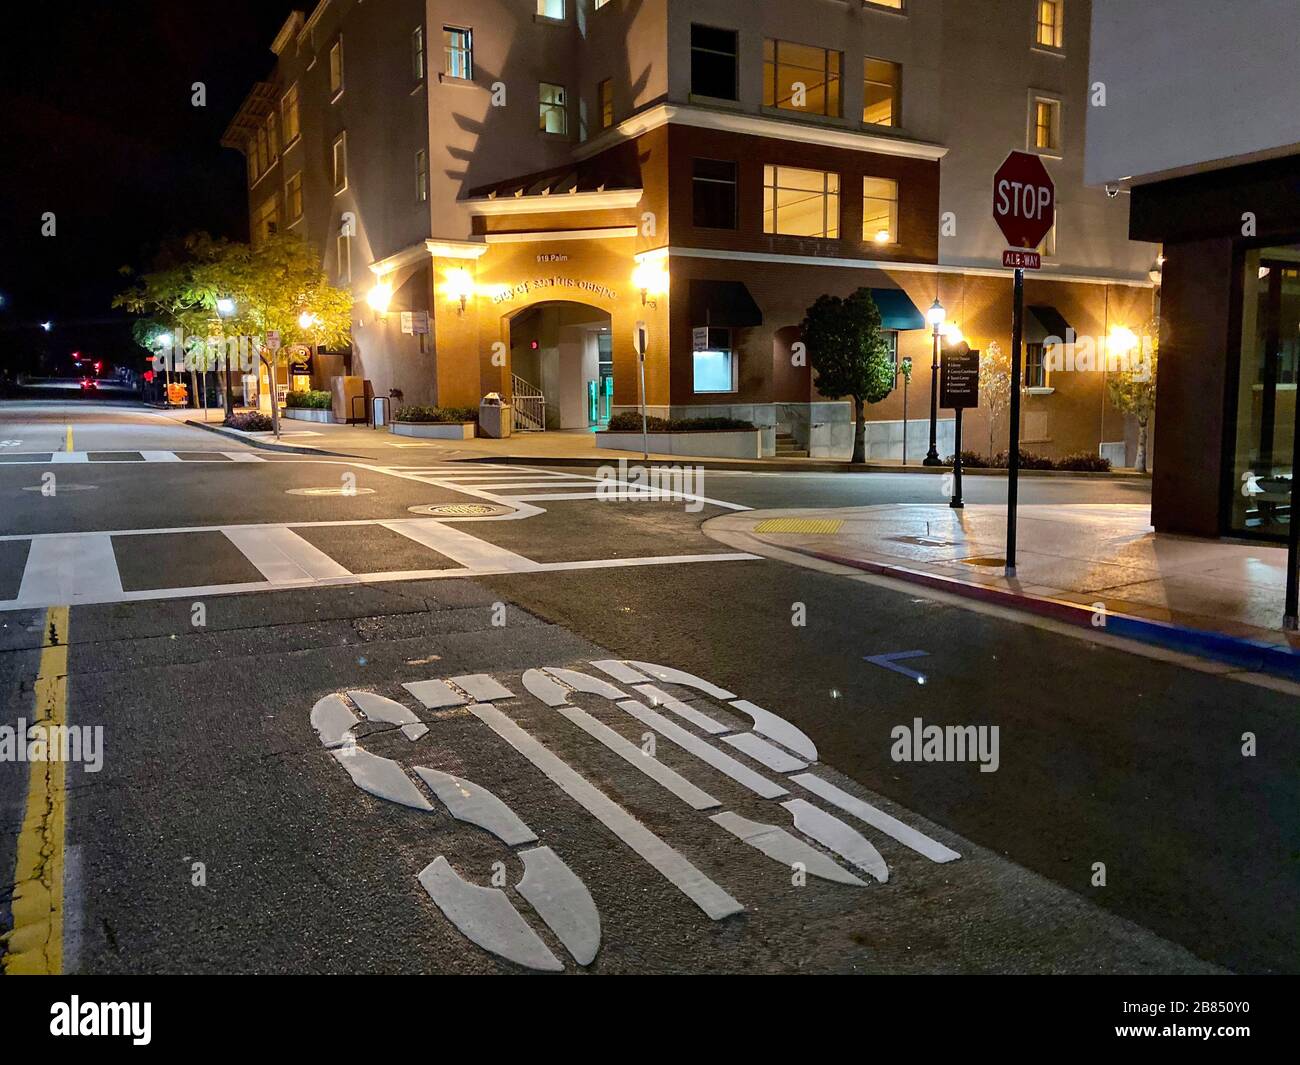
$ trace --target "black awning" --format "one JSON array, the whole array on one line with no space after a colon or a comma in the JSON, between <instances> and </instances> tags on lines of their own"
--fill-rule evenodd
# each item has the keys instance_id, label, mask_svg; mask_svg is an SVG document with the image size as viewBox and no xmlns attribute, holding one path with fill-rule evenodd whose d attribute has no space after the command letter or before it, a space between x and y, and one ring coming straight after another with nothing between
<instances>
[{"instance_id":1,"label":"black awning","mask_svg":"<svg viewBox=\"0 0 1300 1065\"><path fill-rule=\"evenodd\" d=\"M1071 328L1056 308L1049 305L1030 305L1026 308L1029 313L1029 319L1026 323L1025 335L1030 342L1041 342L1050 337L1057 337L1064 343Z\"/></svg>"},{"instance_id":2,"label":"black awning","mask_svg":"<svg viewBox=\"0 0 1300 1065\"><path fill-rule=\"evenodd\" d=\"M745 328L758 326L763 323L763 315L743 282L690 279L690 309L692 326L735 327Z\"/></svg>"}]
</instances>

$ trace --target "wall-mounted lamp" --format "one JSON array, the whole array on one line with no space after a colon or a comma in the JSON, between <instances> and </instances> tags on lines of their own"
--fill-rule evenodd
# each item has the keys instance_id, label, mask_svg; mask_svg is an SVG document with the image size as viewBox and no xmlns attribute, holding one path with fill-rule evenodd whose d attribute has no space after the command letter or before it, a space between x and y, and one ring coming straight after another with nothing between
<instances>
[{"instance_id":1,"label":"wall-mounted lamp","mask_svg":"<svg viewBox=\"0 0 1300 1065\"><path fill-rule=\"evenodd\" d=\"M386 319L393 294L392 285L382 281L376 284L368 293L366 297L367 303L377 314Z\"/></svg>"},{"instance_id":2,"label":"wall-mounted lamp","mask_svg":"<svg viewBox=\"0 0 1300 1065\"><path fill-rule=\"evenodd\" d=\"M470 297L474 295L475 289L475 284L472 274L465 268L455 268L447 271L445 283L446 291L451 299L459 303L459 315L464 316Z\"/></svg>"},{"instance_id":3,"label":"wall-mounted lamp","mask_svg":"<svg viewBox=\"0 0 1300 1065\"><path fill-rule=\"evenodd\" d=\"M640 290L643 306L657 307L657 298L668 291L669 275L662 259L653 259L647 258L639 261L633 272L632 279L633 286Z\"/></svg>"}]
</instances>

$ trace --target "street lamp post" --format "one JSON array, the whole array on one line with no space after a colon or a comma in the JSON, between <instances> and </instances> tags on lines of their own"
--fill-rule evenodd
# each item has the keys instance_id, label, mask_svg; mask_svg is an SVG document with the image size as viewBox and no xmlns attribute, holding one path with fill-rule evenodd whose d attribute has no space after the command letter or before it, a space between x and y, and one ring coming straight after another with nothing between
<instances>
[{"instance_id":1,"label":"street lamp post","mask_svg":"<svg viewBox=\"0 0 1300 1065\"><path fill-rule=\"evenodd\" d=\"M929 446L923 465L928 466L938 466L942 464L937 449L937 421L941 331L946 315L945 309L937 297L927 312L927 319L933 329L933 347L930 389Z\"/></svg>"},{"instance_id":2,"label":"street lamp post","mask_svg":"<svg viewBox=\"0 0 1300 1065\"><path fill-rule=\"evenodd\" d=\"M233 414L234 396L229 344L227 342L225 354L225 377L226 389L225 414L227 418ZM233 317L237 309L235 300L229 297L222 297L217 300L216 308L219 318L226 319ZM223 340L225 339L223 327Z\"/></svg>"}]
</instances>

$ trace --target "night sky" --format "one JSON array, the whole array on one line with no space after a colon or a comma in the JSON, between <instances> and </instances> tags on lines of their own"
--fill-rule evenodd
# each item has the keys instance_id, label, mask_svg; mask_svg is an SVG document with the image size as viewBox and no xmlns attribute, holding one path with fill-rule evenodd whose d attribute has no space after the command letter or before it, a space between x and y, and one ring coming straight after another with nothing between
<instances>
[{"instance_id":1,"label":"night sky","mask_svg":"<svg viewBox=\"0 0 1300 1065\"><path fill-rule=\"evenodd\" d=\"M314 0L161 0L152 4L133 0L39 0L35 4L9 5L0 53L0 216L3 226L0 263L0 360L13 360L33 344L46 343L55 351L96 346L110 359L130 353L129 336L109 302L126 281L117 273L122 265L145 266L160 240L196 229L247 239L243 156L219 145L220 136L251 86L274 68L270 42L292 9L311 9ZM193 82L207 84L207 107L191 106ZM41 215L56 212L57 236L41 236ZM56 323L49 335L33 328L45 319Z\"/></svg>"}]
</instances>

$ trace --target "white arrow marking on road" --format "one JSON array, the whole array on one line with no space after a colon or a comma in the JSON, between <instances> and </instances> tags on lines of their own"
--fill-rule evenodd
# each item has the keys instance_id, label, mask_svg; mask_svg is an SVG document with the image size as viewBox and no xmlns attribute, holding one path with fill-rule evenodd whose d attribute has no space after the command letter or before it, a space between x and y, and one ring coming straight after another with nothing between
<instances>
[{"instance_id":1,"label":"white arrow marking on road","mask_svg":"<svg viewBox=\"0 0 1300 1065\"><path fill-rule=\"evenodd\" d=\"M873 656L865 656L864 660L870 663L896 672L915 680L919 684L926 684L926 675L896 664L897 661L929 655L922 650L905 651Z\"/></svg>"}]
</instances>

